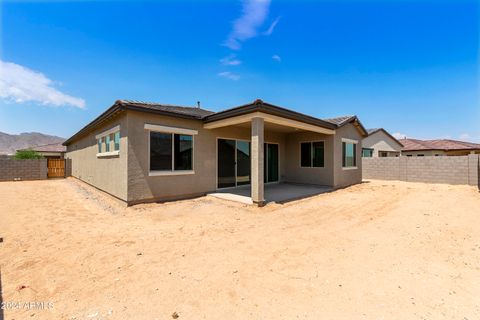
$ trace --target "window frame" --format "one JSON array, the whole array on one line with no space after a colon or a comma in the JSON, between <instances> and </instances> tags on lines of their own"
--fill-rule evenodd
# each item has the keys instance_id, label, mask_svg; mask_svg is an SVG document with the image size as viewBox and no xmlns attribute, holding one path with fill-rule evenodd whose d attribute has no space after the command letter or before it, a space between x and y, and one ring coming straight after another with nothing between
<instances>
[{"instance_id":1,"label":"window frame","mask_svg":"<svg viewBox=\"0 0 480 320\"><path fill-rule=\"evenodd\" d=\"M359 160L357 156L358 150L358 144L359 146L358 140L355 140L346 138L342 138L342 148L342 155L341 159L342 163L342 170L354 170L358 169L358 162ZM352 166L344 166L344 162L346 165L346 151L344 155L343 150L343 143L349 144L353 144L355 146L354 149L354 165Z\"/></svg>"},{"instance_id":2,"label":"window frame","mask_svg":"<svg viewBox=\"0 0 480 320\"><path fill-rule=\"evenodd\" d=\"M119 151L120 149L121 136L120 131L117 131L113 133L113 140L114 150L112 151ZM115 139L117 135L118 133L118 150L117 148L117 144L115 140Z\"/></svg>"},{"instance_id":3,"label":"window frame","mask_svg":"<svg viewBox=\"0 0 480 320\"><path fill-rule=\"evenodd\" d=\"M103 137L101 137L97 139L97 155L102 153L103 147Z\"/></svg>"},{"instance_id":4,"label":"window frame","mask_svg":"<svg viewBox=\"0 0 480 320\"><path fill-rule=\"evenodd\" d=\"M161 176L184 175L188 175L195 174L195 137L199 131L190 129L180 128L165 126L162 125L148 124L147 123L143 126L147 133L148 148L147 152L148 164L148 176ZM172 140L172 166L171 170L151 170L150 162L151 162L150 156L151 152L151 132L157 132L171 135ZM180 135L188 135L192 137L192 170L175 170L175 149L174 136L175 134Z\"/></svg>"},{"instance_id":5,"label":"window frame","mask_svg":"<svg viewBox=\"0 0 480 320\"><path fill-rule=\"evenodd\" d=\"M326 167L325 164L325 140L309 140L305 141L300 141L299 144L299 164L300 168L313 168L317 169ZM323 151L324 149L323 156L323 166L313 166L313 160L314 156L313 147L313 143L317 143L315 142L321 142L323 145ZM305 143L309 143L310 145L310 166L303 166L302 163L302 144L304 144Z\"/></svg>"},{"instance_id":6,"label":"window frame","mask_svg":"<svg viewBox=\"0 0 480 320\"><path fill-rule=\"evenodd\" d=\"M120 125L117 125L113 127L96 135L95 137L97 142L97 151L96 156L97 158L108 157L112 157L116 156L118 157L120 153L120 149L118 150L110 151L106 151L107 147L106 145L107 137L108 135L110 141L109 150L111 150L112 135L113 135L113 137L116 132L120 132ZM101 142L101 150L98 150L98 146L100 140ZM100 151L102 152L97 152Z\"/></svg>"},{"instance_id":7,"label":"window frame","mask_svg":"<svg viewBox=\"0 0 480 320\"><path fill-rule=\"evenodd\" d=\"M375 148L362 148L362 153L361 157L364 158L369 158L373 157L374 149ZM364 156L364 151L368 151L370 152L370 156ZM342 147L343 149L343 146ZM342 151L343 153L343 150Z\"/></svg>"}]
</instances>

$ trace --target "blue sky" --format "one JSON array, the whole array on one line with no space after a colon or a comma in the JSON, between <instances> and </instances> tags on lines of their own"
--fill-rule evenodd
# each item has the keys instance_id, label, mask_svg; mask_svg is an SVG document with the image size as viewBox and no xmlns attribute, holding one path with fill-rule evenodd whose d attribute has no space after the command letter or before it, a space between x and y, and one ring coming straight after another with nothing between
<instances>
[{"instance_id":1,"label":"blue sky","mask_svg":"<svg viewBox=\"0 0 480 320\"><path fill-rule=\"evenodd\" d=\"M388 0L382 1L281 1L271 0L213 1L81 1L73 2L1 1L0 131L10 133L37 131L66 137L70 136L119 99L132 99L193 106L200 99L202 107L216 111L252 101L257 98L318 117L329 117L350 114L357 114L366 127L383 127L391 132L419 138L448 138L480 141L479 66L479 1Z\"/></svg>"}]
</instances>

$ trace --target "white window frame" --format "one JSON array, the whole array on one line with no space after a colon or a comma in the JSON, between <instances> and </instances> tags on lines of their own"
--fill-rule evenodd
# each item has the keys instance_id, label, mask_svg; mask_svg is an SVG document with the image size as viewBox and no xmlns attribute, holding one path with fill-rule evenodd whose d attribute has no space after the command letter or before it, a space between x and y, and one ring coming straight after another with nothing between
<instances>
[{"instance_id":1,"label":"white window frame","mask_svg":"<svg viewBox=\"0 0 480 320\"><path fill-rule=\"evenodd\" d=\"M118 125L100 133L95 136L97 144L97 152L98 150L98 140L102 138L102 152L96 154L97 158L119 156L120 152L120 150L112 151L107 152L103 150L103 144L106 143L106 136L110 135L115 132L120 131L120 125ZM106 151L106 146L105 149Z\"/></svg>"},{"instance_id":2,"label":"white window frame","mask_svg":"<svg viewBox=\"0 0 480 320\"><path fill-rule=\"evenodd\" d=\"M325 140L309 140L305 141L300 141L299 144L299 164L300 168L305 168L322 169L326 167L325 164ZM313 144L314 143L316 142L323 142L324 152L324 162L323 166L319 167L317 167L313 166L313 154L312 150ZM311 166L302 166L301 162L301 147L302 143L310 143L311 147Z\"/></svg>"},{"instance_id":3,"label":"white window frame","mask_svg":"<svg viewBox=\"0 0 480 320\"><path fill-rule=\"evenodd\" d=\"M195 174L195 151L195 136L199 132L196 130L174 127L160 125L150 124L145 123L144 128L148 133L148 176L163 176L184 175L188 175ZM171 134L172 138L172 170L150 170L150 139L152 131L164 133ZM187 135L192 136L192 170L175 170L174 167L175 163L174 142L174 134Z\"/></svg>"},{"instance_id":4,"label":"white window frame","mask_svg":"<svg viewBox=\"0 0 480 320\"><path fill-rule=\"evenodd\" d=\"M342 138L342 166L342 170L354 170L358 169L358 167L357 165L350 167L344 167L343 164L344 159L343 158L344 157L343 152L343 142L348 143L354 144L356 145L355 150L355 155L354 155L356 163L359 161L358 156L357 158L358 144L358 140L355 140L346 138Z\"/></svg>"}]
</instances>

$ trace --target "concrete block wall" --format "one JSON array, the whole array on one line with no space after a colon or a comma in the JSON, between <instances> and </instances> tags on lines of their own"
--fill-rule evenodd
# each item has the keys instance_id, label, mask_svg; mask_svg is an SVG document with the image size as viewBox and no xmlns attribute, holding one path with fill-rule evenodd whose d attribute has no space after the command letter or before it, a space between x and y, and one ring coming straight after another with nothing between
<instances>
[{"instance_id":1,"label":"concrete block wall","mask_svg":"<svg viewBox=\"0 0 480 320\"><path fill-rule=\"evenodd\" d=\"M403 166L400 165L401 157L387 157L383 158L377 157L373 157L371 158L362 158L362 175L364 179L394 180L404 180L401 178L405 171L400 172Z\"/></svg>"},{"instance_id":2,"label":"concrete block wall","mask_svg":"<svg viewBox=\"0 0 480 320\"><path fill-rule=\"evenodd\" d=\"M28 180L34 180L47 179L48 168L47 167L47 159L32 159L20 160L0 158L0 181Z\"/></svg>"},{"instance_id":3,"label":"concrete block wall","mask_svg":"<svg viewBox=\"0 0 480 320\"><path fill-rule=\"evenodd\" d=\"M465 156L417 157L379 158L362 158L363 168L363 178L368 179L393 180L432 183L465 184L479 186L479 164L480 162L479 155L471 155Z\"/></svg>"}]
</instances>

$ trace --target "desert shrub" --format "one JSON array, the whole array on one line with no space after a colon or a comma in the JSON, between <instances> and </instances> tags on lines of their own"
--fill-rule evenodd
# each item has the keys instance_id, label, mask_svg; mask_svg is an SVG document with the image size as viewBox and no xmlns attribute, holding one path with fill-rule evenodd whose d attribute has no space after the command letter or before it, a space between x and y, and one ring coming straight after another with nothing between
<instances>
[{"instance_id":1,"label":"desert shrub","mask_svg":"<svg viewBox=\"0 0 480 320\"><path fill-rule=\"evenodd\" d=\"M15 155L14 158L15 159L42 159L43 157L42 155L37 152L33 150L18 150Z\"/></svg>"}]
</instances>

